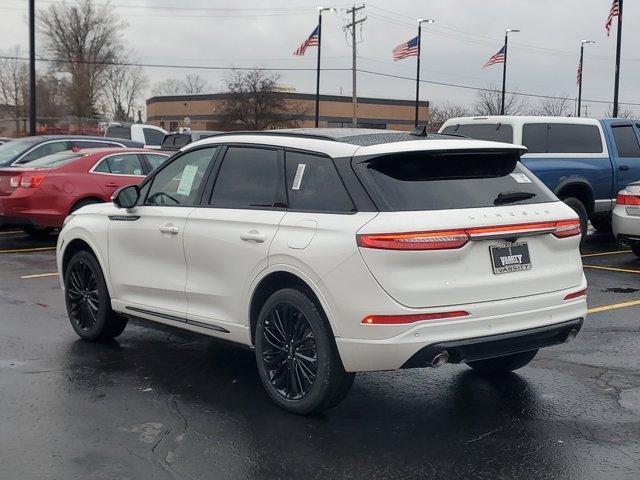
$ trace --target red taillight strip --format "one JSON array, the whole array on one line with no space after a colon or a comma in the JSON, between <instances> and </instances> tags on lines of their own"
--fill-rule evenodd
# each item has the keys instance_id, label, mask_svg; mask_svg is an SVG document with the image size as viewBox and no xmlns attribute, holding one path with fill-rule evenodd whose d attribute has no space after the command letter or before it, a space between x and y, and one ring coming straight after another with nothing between
<instances>
[{"instance_id":1,"label":"red taillight strip","mask_svg":"<svg viewBox=\"0 0 640 480\"><path fill-rule=\"evenodd\" d=\"M448 312L427 313L421 314L397 315L369 315L362 320L362 324L369 325L394 325L409 324L421 321L432 320L437 320L464 317L469 315L469 312L465 311L450 311Z\"/></svg>"},{"instance_id":2,"label":"red taillight strip","mask_svg":"<svg viewBox=\"0 0 640 480\"><path fill-rule=\"evenodd\" d=\"M378 234L357 234L357 245L364 248L395 250L432 250L455 249L461 248L470 240L484 240L492 238L504 238L512 235L516 236L533 235L550 233L559 238L563 238L582 234L579 219L547 222L540 222L498 226L489 226L437 231Z\"/></svg>"},{"instance_id":3,"label":"red taillight strip","mask_svg":"<svg viewBox=\"0 0 640 480\"><path fill-rule=\"evenodd\" d=\"M586 288L579 291L575 292L569 294L564 297L564 301L575 299L584 296L586 296L587 290Z\"/></svg>"},{"instance_id":4,"label":"red taillight strip","mask_svg":"<svg viewBox=\"0 0 640 480\"><path fill-rule=\"evenodd\" d=\"M616 200L616 204L621 205L640 206L640 196L633 195L621 192L617 196Z\"/></svg>"}]
</instances>

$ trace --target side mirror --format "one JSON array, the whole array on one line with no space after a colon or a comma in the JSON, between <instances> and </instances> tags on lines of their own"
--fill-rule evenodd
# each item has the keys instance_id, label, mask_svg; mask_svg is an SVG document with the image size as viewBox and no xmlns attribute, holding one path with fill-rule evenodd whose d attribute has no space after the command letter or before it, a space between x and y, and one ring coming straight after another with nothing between
<instances>
[{"instance_id":1,"label":"side mirror","mask_svg":"<svg viewBox=\"0 0 640 480\"><path fill-rule=\"evenodd\" d=\"M118 208L131 209L135 207L140 197L140 190L138 185L132 185L123 187L118 190L113 194L112 199L114 205Z\"/></svg>"}]
</instances>

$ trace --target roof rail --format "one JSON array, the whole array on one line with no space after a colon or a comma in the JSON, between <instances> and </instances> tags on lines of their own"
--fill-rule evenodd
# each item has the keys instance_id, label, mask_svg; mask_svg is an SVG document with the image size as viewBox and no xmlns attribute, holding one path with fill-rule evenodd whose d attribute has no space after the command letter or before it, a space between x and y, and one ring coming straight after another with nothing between
<instances>
[{"instance_id":1,"label":"roof rail","mask_svg":"<svg viewBox=\"0 0 640 480\"><path fill-rule=\"evenodd\" d=\"M274 135L294 137L330 141L337 141L333 137L326 135L297 132L280 130L263 130L261 131L235 131L221 132L209 135L205 139L213 138L222 136L237 135L266 135Z\"/></svg>"}]
</instances>

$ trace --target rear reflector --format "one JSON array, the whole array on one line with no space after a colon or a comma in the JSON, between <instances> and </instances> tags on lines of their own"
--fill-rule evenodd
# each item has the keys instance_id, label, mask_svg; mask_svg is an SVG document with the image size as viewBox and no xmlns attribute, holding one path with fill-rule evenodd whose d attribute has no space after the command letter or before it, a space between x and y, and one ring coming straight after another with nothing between
<instances>
[{"instance_id":1,"label":"rear reflector","mask_svg":"<svg viewBox=\"0 0 640 480\"><path fill-rule=\"evenodd\" d=\"M20 188L36 188L45 180L46 176L44 175L34 175L30 176L25 176L21 177L20 182Z\"/></svg>"},{"instance_id":2,"label":"rear reflector","mask_svg":"<svg viewBox=\"0 0 640 480\"><path fill-rule=\"evenodd\" d=\"M473 239L505 238L511 236L515 237L526 235L551 233L558 238L564 238L582 234L579 220L574 219L551 222L541 222L499 226L489 226L450 230L381 234L357 234L357 243L359 247L390 250L433 250L456 249L461 248Z\"/></svg>"},{"instance_id":3,"label":"rear reflector","mask_svg":"<svg viewBox=\"0 0 640 480\"><path fill-rule=\"evenodd\" d=\"M564 300L570 300L578 298L584 296L586 296L587 289L585 287L585 289L575 292L569 294L564 297Z\"/></svg>"},{"instance_id":4,"label":"rear reflector","mask_svg":"<svg viewBox=\"0 0 640 480\"><path fill-rule=\"evenodd\" d=\"M640 206L640 196L633 195L622 193L618 193L616 200L616 204L621 205Z\"/></svg>"},{"instance_id":5,"label":"rear reflector","mask_svg":"<svg viewBox=\"0 0 640 480\"><path fill-rule=\"evenodd\" d=\"M462 311L451 311L449 312L426 313L422 314L398 315L369 315L362 320L362 324L369 325L390 325L409 324L421 321L430 320L437 320L462 317L468 316L470 312Z\"/></svg>"}]
</instances>

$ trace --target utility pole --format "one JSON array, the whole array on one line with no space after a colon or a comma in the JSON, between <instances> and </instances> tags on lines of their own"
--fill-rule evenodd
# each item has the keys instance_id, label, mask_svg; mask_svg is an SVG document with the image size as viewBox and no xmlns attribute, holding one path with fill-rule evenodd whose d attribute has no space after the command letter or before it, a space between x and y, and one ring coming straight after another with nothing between
<instances>
[{"instance_id":1,"label":"utility pole","mask_svg":"<svg viewBox=\"0 0 640 480\"><path fill-rule=\"evenodd\" d=\"M35 0L29 0L29 74L30 94L29 133L32 137L36 135L36 81L35 58Z\"/></svg>"},{"instance_id":2,"label":"utility pole","mask_svg":"<svg viewBox=\"0 0 640 480\"><path fill-rule=\"evenodd\" d=\"M357 101L357 86L356 75L357 71L356 64L357 59L356 38L356 26L364 22L368 18L366 17L356 21L356 15L358 11L365 9L365 4L359 7L354 6L346 12L352 16L351 21L345 28L347 29L351 28L352 54L352 124L354 128L357 127L358 122Z\"/></svg>"},{"instance_id":3,"label":"utility pole","mask_svg":"<svg viewBox=\"0 0 640 480\"><path fill-rule=\"evenodd\" d=\"M577 105L578 105L577 109L578 117L582 116L581 115L581 105L582 95L583 75L584 69L583 71L584 55L584 44L595 44L595 41L587 40L582 40L581 42L580 57L579 61L578 82L578 101Z\"/></svg>"},{"instance_id":4,"label":"utility pole","mask_svg":"<svg viewBox=\"0 0 640 480\"><path fill-rule=\"evenodd\" d=\"M621 47L622 36L623 6L623 0L619 0L619 6L617 35L616 56L615 71L614 94L613 113L613 117L618 117L619 97L619 89L620 69Z\"/></svg>"}]
</instances>

